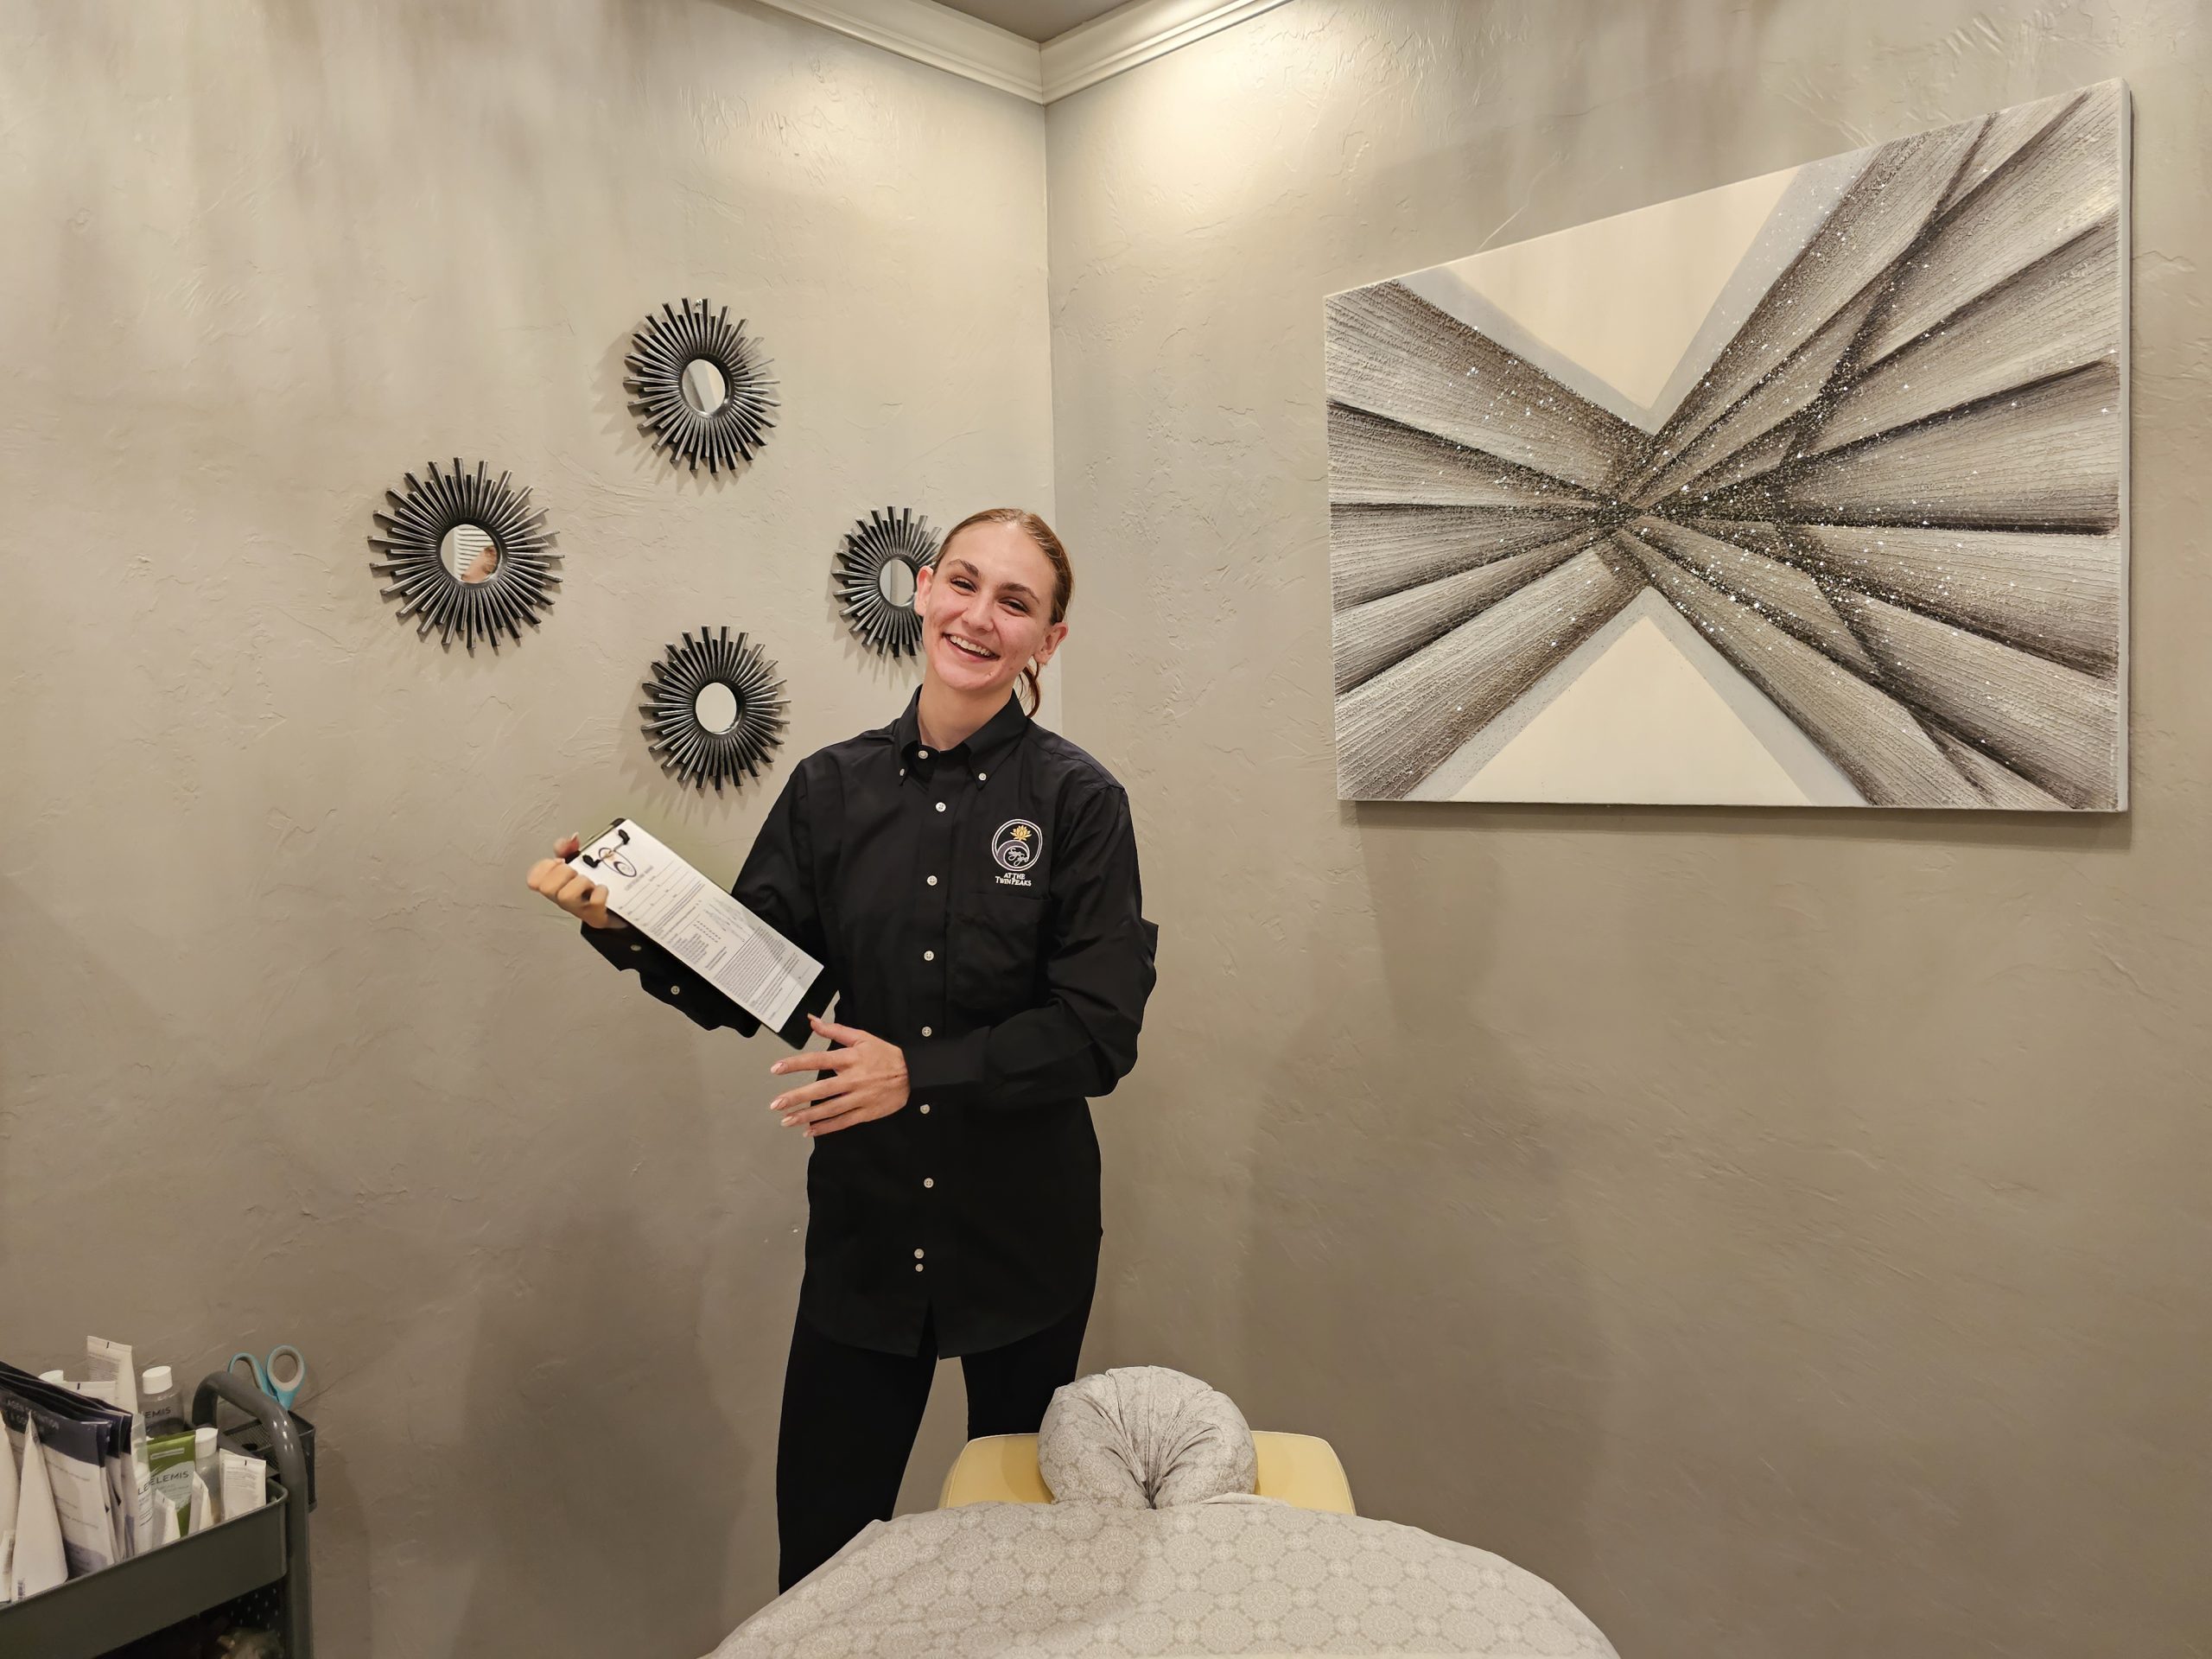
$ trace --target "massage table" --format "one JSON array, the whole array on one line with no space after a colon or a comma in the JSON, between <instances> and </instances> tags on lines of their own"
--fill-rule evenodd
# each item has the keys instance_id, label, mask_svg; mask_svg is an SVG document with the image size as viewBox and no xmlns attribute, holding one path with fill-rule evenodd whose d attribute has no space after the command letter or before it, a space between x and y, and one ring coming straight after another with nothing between
<instances>
[{"instance_id":1,"label":"massage table","mask_svg":"<svg viewBox=\"0 0 2212 1659\"><path fill-rule=\"evenodd\" d=\"M1057 1393L1039 1434L982 1436L965 1445L945 1478L936 1509L870 1522L846 1548L734 1631L709 1659L1154 1659L1157 1655L1271 1659L1351 1652L1482 1659L1618 1659L1601 1632L1554 1587L1497 1555L1410 1528L1358 1516L1342 1465L1327 1441L1309 1435L1250 1431L1233 1403L1199 1381L1160 1368L1125 1368L1079 1379Z\"/></svg>"}]
</instances>

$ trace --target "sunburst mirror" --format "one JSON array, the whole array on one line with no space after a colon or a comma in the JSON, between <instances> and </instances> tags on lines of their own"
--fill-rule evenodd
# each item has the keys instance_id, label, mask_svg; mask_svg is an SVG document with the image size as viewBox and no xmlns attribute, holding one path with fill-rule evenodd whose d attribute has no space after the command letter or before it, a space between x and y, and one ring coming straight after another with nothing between
<instances>
[{"instance_id":1,"label":"sunburst mirror","mask_svg":"<svg viewBox=\"0 0 2212 1659\"><path fill-rule=\"evenodd\" d=\"M482 461L469 474L456 457L449 474L429 463L427 482L405 474L404 492L386 490L391 512L372 514L381 534L367 539L383 556L372 562L372 573L394 579L383 596L399 601L398 618L416 620L419 638L437 631L443 645L458 637L472 652L480 638L498 649L502 632L519 641L521 623L536 627L561 580L550 568L556 559L543 512L531 511L530 490L517 487L505 472L493 480Z\"/></svg>"},{"instance_id":2,"label":"sunburst mirror","mask_svg":"<svg viewBox=\"0 0 2212 1659\"><path fill-rule=\"evenodd\" d=\"M772 426L776 385L757 341L746 335L744 320L731 323L727 306L712 312L710 301L685 301L680 308L664 305L635 333L625 385L641 431L656 447L695 472L702 461L712 474L752 460Z\"/></svg>"},{"instance_id":3,"label":"sunburst mirror","mask_svg":"<svg viewBox=\"0 0 2212 1659\"><path fill-rule=\"evenodd\" d=\"M920 571L936 565L943 541L925 518L908 510L888 507L857 523L843 537L836 556L836 579L842 612L854 632L874 649L892 656L912 654L918 644L922 626L915 602Z\"/></svg>"},{"instance_id":4,"label":"sunburst mirror","mask_svg":"<svg viewBox=\"0 0 2212 1659\"><path fill-rule=\"evenodd\" d=\"M710 782L716 790L759 774L782 741L788 706L775 665L742 632L732 641L727 626L711 632L702 626L696 640L687 631L681 645L669 645L644 686L648 700L640 709L648 744L665 772L702 790Z\"/></svg>"}]
</instances>

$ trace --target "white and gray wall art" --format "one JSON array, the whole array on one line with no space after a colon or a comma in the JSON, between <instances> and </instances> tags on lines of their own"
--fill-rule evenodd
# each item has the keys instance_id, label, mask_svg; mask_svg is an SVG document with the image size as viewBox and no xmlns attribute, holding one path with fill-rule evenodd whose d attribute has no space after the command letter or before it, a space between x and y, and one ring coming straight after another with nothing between
<instances>
[{"instance_id":1,"label":"white and gray wall art","mask_svg":"<svg viewBox=\"0 0 2212 1659\"><path fill-rule=\"evenodd\" d=\"M2126 805L2127 94L2115 81L1496 250L1329 298L1326 337L1336 734L1342 798L2115 810Z\"/></svg>"}]
</instances>

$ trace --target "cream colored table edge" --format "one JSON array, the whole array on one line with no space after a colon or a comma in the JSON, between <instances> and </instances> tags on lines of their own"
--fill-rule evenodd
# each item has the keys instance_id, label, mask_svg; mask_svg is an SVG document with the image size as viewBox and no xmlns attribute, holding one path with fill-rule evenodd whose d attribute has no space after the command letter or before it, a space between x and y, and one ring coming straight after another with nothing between
<instances>
[{"instance_id":1,"label":"cream colored table edge","mask_svg":"<svg viewBox=\"0 0 2212 1659\"><path fill-rule=\"evenodd\" d=\"M1257 1494L1277 1498L1301 1509L1351 1515L1357 1513L1344 1467L1329 1443L1316 1436L1254 1430L1258 1469ZM1053 1499L1038 1466L1036 1434L1007 1434L969 1440L950 1470L940 1492L939 1509L985 1502L1050 1503Z\"/></svg>"}]
</instances>

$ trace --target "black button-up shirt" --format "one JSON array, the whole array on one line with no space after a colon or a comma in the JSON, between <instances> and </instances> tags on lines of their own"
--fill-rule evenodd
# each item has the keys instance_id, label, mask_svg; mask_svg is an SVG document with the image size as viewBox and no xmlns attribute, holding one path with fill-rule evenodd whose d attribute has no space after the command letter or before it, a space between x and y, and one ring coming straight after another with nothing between
<instances>
[{"instance_id":1,"label":"black button-up shirt","mask_svg":"<svg viewBox=\"0 0 2212 1659\"><path fill-rule=\"evenodd\" d=\"M1125 791L1104 768L1073 744L1031 721L1014 700L963 744L939 753L920 741L917 697L893 725L819 751L799 764L770 813L732 890L734 896L826 965L807 1006L837 996L836 1019L900 1046L910 1073L909 1103L892 1116L817 1137L807 1165L810 1216L800 1314L830 1338L879 1351L916 1354L932 1312L939 1354L951 1357L1001 1346L1054 1324L1090 1292L1101 1234L1098 1147L1086 1098L1107 1095L1135 1064L1141 1014L1154 982L1155 925L1142 918L1137 856ZM645 989L705 1027L757 1031L758 1021L635 930L583 930L586 939L617 966L639 969Z\"/></svg>"}]
</instances>

